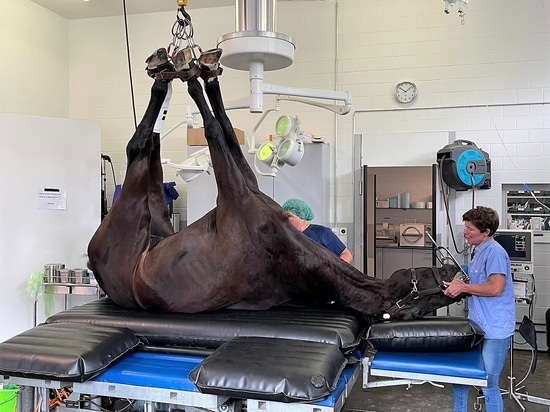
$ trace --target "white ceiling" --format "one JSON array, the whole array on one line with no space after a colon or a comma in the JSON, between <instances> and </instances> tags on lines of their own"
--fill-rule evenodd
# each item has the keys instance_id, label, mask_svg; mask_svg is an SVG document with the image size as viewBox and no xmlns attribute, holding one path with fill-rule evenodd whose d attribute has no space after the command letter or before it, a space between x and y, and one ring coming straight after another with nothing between
<instances>
[{"instance_id":1,"label":"white ceiling","mask_svg":"<svg viewBox=\"0 0 550 412\"><path fill-rule=\"evenodd\" d=\"M122 15L124 10L124 2L126 5L126 12L129 14L136 14L171 11L176 12L178 8L176 0L91 0L87 1L81 0L30 0L33 2L54 12L68 19L76 19ZM185 9L218 7L219 6L230 6L235 4L235 0L188 0L188 5Z\"/></svg>"}]
</instances>

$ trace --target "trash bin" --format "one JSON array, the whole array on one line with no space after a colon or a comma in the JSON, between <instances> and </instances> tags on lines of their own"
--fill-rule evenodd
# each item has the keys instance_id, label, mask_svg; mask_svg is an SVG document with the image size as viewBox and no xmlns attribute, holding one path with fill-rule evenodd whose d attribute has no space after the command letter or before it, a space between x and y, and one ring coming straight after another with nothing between
<instances>
[{"instance_id":1,"label":"trash bin","mask_svg":"<svg viewBox=\"0 0 550 412\"><path fill-rule=\"evenodd\" d=\"M5 384L0 391L0 412L15 412L17 403L17 397L19 389L17 385L11 384Z\"/></svg>"}]
</instances>

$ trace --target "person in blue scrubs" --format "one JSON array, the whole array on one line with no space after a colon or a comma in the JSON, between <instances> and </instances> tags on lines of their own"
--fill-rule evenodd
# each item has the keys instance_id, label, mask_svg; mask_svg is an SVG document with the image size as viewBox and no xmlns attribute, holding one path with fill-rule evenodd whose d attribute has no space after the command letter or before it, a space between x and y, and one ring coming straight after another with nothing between
<instances>
[{"instance_id":1,"label":"person in blue scrubs","mask_svg":"<svg viewBox=\"0 0 550 412\"><path fill-rule=\"evenodd\" d=\"M469 284L458 280L444 283L447 287L444 293L452 298L462 294L468 294L468 317L479 325L485 333L482 345L482 357L488 377L488 385L482 389L484 395L487 412L503 412L503 400L499 387L499 380L510 346L515 327L515 301L509 256L501 245L492 238L499 226L499 216L495 210L484 206L478 206L463 214L465 240L474 247L468 268ZM466 412L468 408L468 386L453 385L454 412Z\"/></svg>"},{"instance_id":2,"label":"person in blue scrubs","mask_svg":"<svg viewBox=\"0 0 550 412\"><path fill-rule=\"evenodd\" d=\"M311 221L314 217L314 213L310 206L304 200L293 198L287 200L282 207L287 213L289 220L294 227L309 237L330 250L346 262L350 264L353 259L352 253L331 229L324 226L311 223Z\"/></svg>"}]
</instances>

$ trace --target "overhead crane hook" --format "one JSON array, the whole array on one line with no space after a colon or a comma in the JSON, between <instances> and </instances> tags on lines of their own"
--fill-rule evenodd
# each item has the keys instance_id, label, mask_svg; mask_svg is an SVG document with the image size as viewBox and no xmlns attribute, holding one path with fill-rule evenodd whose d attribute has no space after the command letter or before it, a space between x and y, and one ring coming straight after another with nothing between
<instances>
[{"instance_id":1,"label":"overhead crane hook","mask_svg":"<svg viewBox=\"0 0 550 412\"><path fill-rule=\"evenodd\" d=\"M184 9L189 0L176 0L178 8L175 21L172 27L172 40L167 49L168 54L170 57L174 57L180 49L181 42L184 40L189 48L190 48L195 58L197 57L197 52L199 55L201 51L199 46L195 44L193 38L194 32L190 14Z\"/></svg>"}]
</instances>

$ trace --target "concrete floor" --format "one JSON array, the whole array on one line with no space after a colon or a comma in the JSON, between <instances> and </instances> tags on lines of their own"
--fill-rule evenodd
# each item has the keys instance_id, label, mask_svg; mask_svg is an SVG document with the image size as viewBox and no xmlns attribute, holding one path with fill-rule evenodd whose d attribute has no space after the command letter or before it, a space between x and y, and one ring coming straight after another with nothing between
<instances>
[{"instance_id":1,"label":"concrete floor","mask_svg":"<svg viewBox=\"0 0 550 412\"><path fill-rule=\"evenodd\" d=\"M447 384L442 388L435 387L429 384L415 385L409 389L405 386L399 386L378 388L362 389L361 382L357 382L354 387L344 406L342 412L388 412L392 411L407 412L453 412L452 386ZM535 373L527 378L523 384L525 387L521 392L537 397L550 399L550 356L545 352L538 352L538 358ZM517 383L523 379L531 361L531 352L524 350L514 350L514 374ZM504 395L504 412L520 412L524 410L509 395ZM550 406L530 402L522 401L526 412L550 412ZM507 378L510 374L509 359L501 376L501 389L508 389L509 385ZM474 411L474 404L478 393L473 387L470 391L471 406L469 410ZM483 405L482 410L486 411Z\"/></svg>"}]
</instances>

